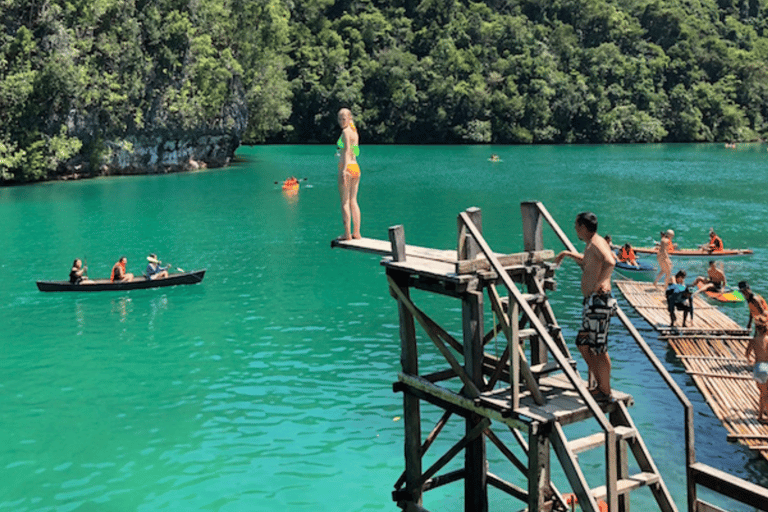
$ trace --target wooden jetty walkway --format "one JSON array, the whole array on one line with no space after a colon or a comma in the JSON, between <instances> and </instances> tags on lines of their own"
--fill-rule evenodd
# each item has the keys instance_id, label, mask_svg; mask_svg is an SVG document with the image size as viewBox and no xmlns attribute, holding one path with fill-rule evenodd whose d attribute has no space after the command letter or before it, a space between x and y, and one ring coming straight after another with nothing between
<instances>
[{"instance_id":1,"label":"wooden jetty walkway","mask_svg":"<svg viewBox=\"0 0 768 512\"><path fill-rule=\"evenodd\" d=\"M737 441L756 451L768 461L768 426L757 422L757 406L759 394L752 377L751 367L744 356L750 334L719 309L698 296L694 298L694 321L684 328L679 326L682 314L678 313L677 328L670 328L664 289L646 282L626 281L614 282L633 308L655 329L661 333L660 338L667 341L718 418L726 428L729 441Z\"/></svg>"}]
</instances>

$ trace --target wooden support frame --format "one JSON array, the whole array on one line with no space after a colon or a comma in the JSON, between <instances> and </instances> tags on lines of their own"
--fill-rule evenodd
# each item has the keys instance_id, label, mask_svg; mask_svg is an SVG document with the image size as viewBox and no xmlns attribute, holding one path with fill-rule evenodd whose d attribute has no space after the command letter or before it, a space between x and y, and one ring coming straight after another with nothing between
<instances>
[{"instance_id":1,"label":"wooden support frame","mask_svg":"<svg viewBox=\"0 0 768 512\"><path fill-rule=\"evenodd\" d=\"M584 385L581 379L565 358L543 324L506 273L496 257L469 216L462 212L460 216L469 232L474 238L510 293L510 299L514 298L540 336L568 379L586 404L604 431L606 438L606 485L607 493L606 500L611 511L618 510L617 481L616 450L616 438L614 429Z\"/></svg>"},{"instance_id":2,"label":"wooden support frame","mask_svg":"<svg viewBox=\"0 0 768 512\"><path fill-rule=\"evenodd\" d=\"M420 511L423 492L462 479L465 486L465 510L485 512L488 508L486 488L489 484L528 503L530 511L548 510L555 503L565 503L549 479L549 452L553 448L567 472L578 481L578 464L562 432L563 416L550 416L530 407L531 399L526 397L522 410L530 414L510 415L501 397L507 389L494 390L499 379L510 379L509 402L513 411L520 406L520 383L524 382L535 402L538 382L534 377L521 340L531 339L531 362L537 373L560 369L600 425L605 439L606 485L591 491L584 485L583 509L595 509L588 496L606 497L611 512L630 509L625 493L638 485L650 485L663 512L675 512L674 505L664 506L663 483L638 434L636 442L627 431L634 427L623 403L606 409L612 411L610 423L587 391L575 368L544 291L554 289L553 269L545 260L554 256L554 252L543 250L543 225L548 222L567 249L576 250L540 202L521 203L526 254L504 255L493 254L482 236L482 213L474 207L457 216L457 248L453 262L451 252L407 246L402 225L390 228L390 250L383 253L392 296L397 300L401 323L400 327L402 371L394 389L403 391L406 469L396 483L396 500L405 510ZM757 492L760 500L768 496L736 479L694 462L691 406L672 382L671 386L685 407L689 512L718 510L696 498L696 485L705 485L726 495ZM411 287L461 299L463 342L456 340L412 302L409 291ZM454 413L465 422L465 436L424 472L422 459ZM485 439L489 439L516 468L529 476L527 491L496 476L486 466ZM449 368L419 377L415 323L420 325L448 363ZM486 354L484 350L491 337L483 335L483 289L488 288L488 302L499 320L496 325L507 338L503 356ZM490 421L506 423L529 459L527 466L490 430ZM425 440L421 439L420 399L443 408L445 412ZM464 469L437 475L440 470L463 449L465 454ZM382 253L378 241L368 240L347 248ZM630 447L643 473L629 477L627 464ZM463 387L458 392L439 387L434 383L458 377ZM506 312L495 286L502 282L509 291L509 305ZM669 385L669 377L656 359L649 357ZM527 302L534 296L545 297L534 304ZM552 377L546 377L541 386L551 386ZM543 365L550 352L555 362ZM527 287L527 294L520 291L517 286ZM633 337L639 336L625 323ZM575 441L575 447L586 443Z\"/></svg>"}]
</instances>

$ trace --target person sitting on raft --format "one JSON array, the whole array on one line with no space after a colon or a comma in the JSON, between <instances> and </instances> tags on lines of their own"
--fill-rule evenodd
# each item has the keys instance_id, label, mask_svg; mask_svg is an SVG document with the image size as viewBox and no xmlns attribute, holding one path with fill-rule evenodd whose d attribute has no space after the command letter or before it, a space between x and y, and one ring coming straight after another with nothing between
<instances>
[{"instance_id":1,"label":"person sitting on raft","mask_svg":"<svg viewBox=\"0 0 768 512\"><path fill-rule=\"evenodd\" d=\"M676 320L675 310L683 310L683 319L682 326L686 327L686 318L690 312L691 318L691 323L693 323L693 306L692 291L683 283L687 274L684 270L680 270L675 275L675 283L670 284L666 291L667 308L670 315L670 326L673 327Z\"/></svg>"},{"instance_id":2,"label":"person sitting on raft","mask_svg":"<svg viewBox=\"0 0 768 512\"><path fill-rule=\"evenodd\" d=\"M719 252L723 252L724 248L722 240L714 231L713 228L710 228L709 236L710 238L709 244L705 247L710 253L715 252L715 253Z\"/></svg>"},{"instance_id":3,"label":"person sitting on raft","mask_svg":"<svg viewBox=\"0 0 768 512\"><path fill-rule=\"evenodd\" d=\"M618 255L618 261L637 267L640 267L636 260L636 256L634 251L632 247L629 243L625 243L619 250Z\"/></svg>"},{"instance_id":4,"label":"person sitting on raft","mask_svg":"<svg viewBox=\"0 0 768 512\"><path fill-rule=\"evenodd\" d=\"M83 266L82 261L77 257L73 262L69 277L70 284L89 284L93 282L87 276L87 266Z\"/></svg>"},{"instance_id":5,"label":"person sitting on raft","mask_svg":"<svg viewBox=\"0 0 768 512\"><path fill-rule=\"evenodd\" d=\"M700 287L700 291L704 291L708 290L716 292L722 292L727 284L726 276L725 276L722 263L718 269L718 267L715 260L710 260L708 269L707 270L707 277L699 276L693 281L692 285Z\"/></svg>"},{"instance_id":6,"label":"person sitting on raft","mask_svg":"<svg viewBox=\"0 0 768 512\"><path fill-rule=\"evenodd\" d=\"M146 277L150 280L152 280L169 277L168 270L171 266L169 265L165 267L160 267L161 261L157 259L157 255L153 253L147 257L148 262L145 272Z\"/></svg>"},{"instance_id":7,"label":"person sitting on raft","mask_svg":"<svg viewBox=\"0 0 768 512\"><path fill-rule=\"evenodd\" d=\"M134 276L132 273L126 273L127 258L125 256L121 256L117 263L112 268L110 280L113 282L122 282L129 281L133 280Z\"/></svg>"}]
</instances>

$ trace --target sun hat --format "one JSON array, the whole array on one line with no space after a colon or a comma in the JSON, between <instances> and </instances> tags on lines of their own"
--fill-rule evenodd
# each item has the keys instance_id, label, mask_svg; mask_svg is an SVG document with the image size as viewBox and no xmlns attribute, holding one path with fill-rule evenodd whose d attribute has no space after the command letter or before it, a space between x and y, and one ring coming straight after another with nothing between
<instances>
[{"instance_id":1,"label":"sun hat","mask_svg":"<svg viewBox=\"0 0 768 512\"><path fill-rule=\"evenodd\" d=\"M157 258L156 254L152 253L147 257L147 259L150 263L154 263L157 264L161 262L157 259Z\"/></svg>"},{"instance_id":2,"label":"sun hat","mask_svg":"<svg viewBox=\"0 0 768 512\"><path fill-rule=\"evenodd\" d=\"M666 235L671 237L674 236L674 231L672 229L668 229L665 233Z\"/></svg>"}]
</instances>

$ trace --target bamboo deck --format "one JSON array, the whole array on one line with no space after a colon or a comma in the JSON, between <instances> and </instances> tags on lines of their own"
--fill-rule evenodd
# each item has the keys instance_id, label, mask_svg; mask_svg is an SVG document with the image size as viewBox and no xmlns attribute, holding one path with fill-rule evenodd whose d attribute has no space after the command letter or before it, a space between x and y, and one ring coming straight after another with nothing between
<instances>
[{"instance_id":1,"label":"bamboo deck","mask_svg":"<svg viewBox=\"0 0 768 512\"><path fill-rule=\"evenodd\" d=\"M768 425L760 424L756 419L759 394L753 380L751 368L744 355L750 334L717 308L697 296L694 303L695 316L693 325L686 328L679 327L682 315L678 314L678 328L670 328L663 288L647 283L628 281L616 281L617 286L633 308L656 329L669 344L718 418L728 431L728 441L737 441L755 451L768 461Z\"/></svg>"}]
</instances>

